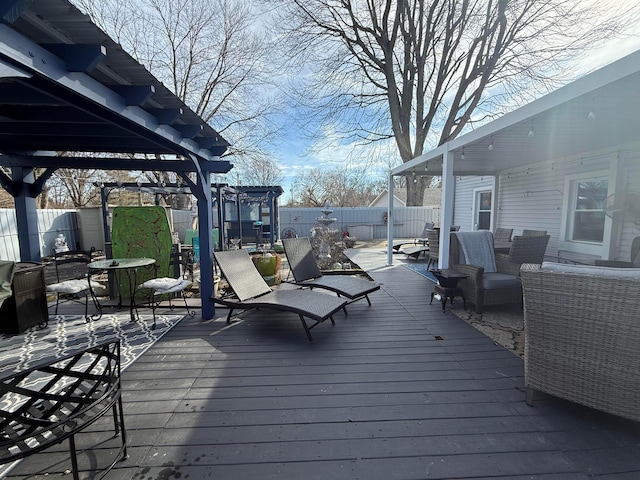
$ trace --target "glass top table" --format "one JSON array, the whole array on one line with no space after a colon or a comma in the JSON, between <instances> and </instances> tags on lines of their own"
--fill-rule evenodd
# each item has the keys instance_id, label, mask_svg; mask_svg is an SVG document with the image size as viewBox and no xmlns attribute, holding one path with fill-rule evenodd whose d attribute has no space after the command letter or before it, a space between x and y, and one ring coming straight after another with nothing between
<instances>
[{"instance_id":1,"label":"glass top table","mask_svg":"<svg viewBox=\"0 0 640 480\"><path fill-rule=\"evenodd\" d=\"M115 258L95 261L86 265L90 273L101 271L123 272L128 283L129 305L131 320L134 321L138 318L137 311L137 307L135 301L135 294L138 286L137 277L138 268L150 266L154 264L156 260L152 258L141 257L143 258ZM116 281L119 299L118 307L122 307L123 299L121 281Z\"/></svg>"}]
</instances>

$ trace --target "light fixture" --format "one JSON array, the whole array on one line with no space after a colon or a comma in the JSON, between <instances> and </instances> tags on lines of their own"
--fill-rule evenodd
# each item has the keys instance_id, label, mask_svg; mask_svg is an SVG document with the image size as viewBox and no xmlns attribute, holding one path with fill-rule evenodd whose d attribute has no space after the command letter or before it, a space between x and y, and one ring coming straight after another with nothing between
<instances>
[{"instance_id":1,"label":"light fixture","mask_svg":"<svg viewBox=\"0 0 640 480\"><path fill-rule=\"evenodd\" d=\"M462 148L461 159L464 160L465 158L464 147Z\"/></svg>"},{"instance_id":2,"label":"light fixture","mask_svg":"<svg viewBox=\"0 0 640 480\"><path fill-rule=\"evenodd\" d=\"M596 113L592 110L590 110L587 116L588 119L590 120L594 120L596 117Z\"/></svg>"},{"instance_id":3,"label":"light fixture","mask_svg":"<svg viewBox=\"0 0 640 480\"><path fill-rule=\"evenodd\" d=\"M491 140L489 145L488 146L488 150L491 150L489 151L493 150L494 147L492 138L491 136Z\"/></svg>"}]
</instances>

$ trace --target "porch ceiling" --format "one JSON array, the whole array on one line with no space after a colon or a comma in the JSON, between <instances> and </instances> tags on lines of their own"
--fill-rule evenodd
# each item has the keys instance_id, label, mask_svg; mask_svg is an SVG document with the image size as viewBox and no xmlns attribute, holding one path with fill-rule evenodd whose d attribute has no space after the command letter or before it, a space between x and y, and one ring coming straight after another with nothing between
<instances>
[{"instance_id":1,"label":"porch ceiling","mask_svg":"<svg viewBox=\"0 0 640 480\"><path fill-rule=\"evenodd\" d=\"M94 152L106 155L115 153L172 155L213 161L206 166L209 171L223 173L230 169L229 163L218 160L228 147L228 142L76 8L66 0L8 0L0 6L0 122L0 154L0 164L11 166L8 156L29 156L39 166L66 166L63 159L30 156L37 151ZM95 168L89 158L83 168ZM163 170L161 163L153 167L147 169Z\"/></svg>"},{"instance_id":2,"label":"porch ceiling","mask_svg":"<svg viewBox=\"0 0 640 480\"><path fill-rule=\"evenodd\" d=\"M563 157L576 156L589 152L640 141L640 52L636 52L571 83L537 100L429 152L393 170L391 175L409 175L415 170L416 174L441 175L443 156L448 150L454 153L453 175L493 175L500 171Z\"/></svg>"}]
</instances>

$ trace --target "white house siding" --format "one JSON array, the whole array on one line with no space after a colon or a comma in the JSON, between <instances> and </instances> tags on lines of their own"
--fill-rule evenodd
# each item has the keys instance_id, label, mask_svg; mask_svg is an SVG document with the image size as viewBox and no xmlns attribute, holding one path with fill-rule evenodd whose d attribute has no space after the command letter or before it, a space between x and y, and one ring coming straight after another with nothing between
<instances>
[{"instance_id":1,"label":"white house siding","mask_svg":"<svg viewBox=\"0 0 640 480\"><path fill-rule=\"evenodd\" d=\"M454 212L452 225L459 225L461 231L469 231L473 230L473 213L474 191L479 188L491 189L492 177L488 176L461 176L456 178L455 187L455 195Z\"/></svg>"},{"instance_id":2,"label":"white house siding","mask_svg":"<svg viewBox=\"0 0 640 480\"><path fill-rule=\"evenodd\" d=\"M630 192L634 192L640 194L640 146L635 149L631 149L621 152L621 156L625 181L625 191ZM622 226L620 241L618 247L618 259L627 261L630 260L631 250L631 244L634 238L640 235L640 218L635 219L630 216L625 216Z\"/></svg>"},{"instance_id":3,"label":"white house siding","mask_svg":"<svg viewBox=\"0 0 640 480\"><path fill-rule=\"evenodd\" d=\"M551 261L574 260L580 262L591 263L596 257L557 250L562 222L565 176L593 171L608 170L612 160L619 154L624 182L624 192L640 192L640 146L635 146L587 154L578 158L564 158L530 165L526 168L521 168L500 172L497 185L499 192L494 192L498 206L494 220L494 227L513 228L514 235L520 235L523 229L546 230L551 237L546 252L546 259ZM474 188L490 185L491 177L458 177L456 181L454 224L460 224L462 230L471 230ZM624 219L615 255L618 259L629 260L632 239L640 235L640 224L634 223L634 219L627 215Z\"/></svg>"}]
</instances>

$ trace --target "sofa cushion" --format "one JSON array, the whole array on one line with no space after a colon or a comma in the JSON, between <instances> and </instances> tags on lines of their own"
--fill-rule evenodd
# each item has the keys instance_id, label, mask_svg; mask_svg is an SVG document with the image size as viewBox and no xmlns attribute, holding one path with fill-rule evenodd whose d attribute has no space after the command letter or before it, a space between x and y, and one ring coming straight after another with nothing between
<instances>
[{"instance_id":1,"label":"sofa cushion","mask_svg":"<svg viewBox=\"0 0 640 480\"><path fill-rule=\"evenodd\" d=\"M484 272L482 279L482 284L484 289L488 290L521 288L521 283L520 278L514 275L495 272Z\"/></svg>"},{"instance_id":2,"label":"sofa cushion","mask_svg":"<svg viewBox=\"0 0 640 480\"><path fill-rule=\"evenodd\" d=\"M598 266L586 265L578 265L561 263L547 262L542 262L541 271L578 274L620 278L635 278L640 279L640 268L619 268Z\"/></svg>"}]
</instances>

